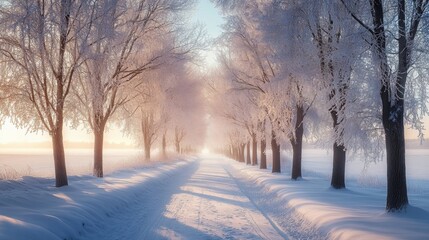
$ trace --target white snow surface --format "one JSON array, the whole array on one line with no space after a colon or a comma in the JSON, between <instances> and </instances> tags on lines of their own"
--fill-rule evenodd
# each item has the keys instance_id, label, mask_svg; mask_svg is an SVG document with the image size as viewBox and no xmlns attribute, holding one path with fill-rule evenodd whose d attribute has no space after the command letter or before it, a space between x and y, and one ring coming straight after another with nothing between
<instances>
[{"instance_id":1,"label":"white snow surface","mask_svg":"<svg viewBox=\"0 0 429 240\"><path fill-rule=\"evenodd\" d=\"M429 239L429 190L427 178L421 175L412 176L409 182L412 187L409 194L411 206L403 213L388 213L384 211L385 191L384 182L374 181L372 185L367 181L362 181L359 174L349 174L346 191L329 189L329 180L322 164L326 160L316 159L320 152L311 152L313 161L305 160L309 155L303 156L304 178L298 181L290 180L288 165L290 161L285 159L282 174L273 174L269 170L262 170L255 166L250 166L216 155L204 155L109 172L102 180L86 174L69 176L69 187L53 188L53 179L49 177L27 176L17 180L0 180L0 239L185 239ZM422 154L416 154L415 161L425 168L421 161ZM348 165L357 167L357 162Z\"/></svg>"},{"instance_id":2,"label":"white snow surface","mask_svg":"<svg viewBox=\"0 0 429 240\"><path fill-rule=\"evenodd\" d=\"M282 239L283 237L270 222L242 192L234 180L224 168L225 160L219 165L219 158L190 158L145 167L113 172L101 180L90 176L73 176L69 178L69 186L58 188L52 187L53 179L34 177L25 177L21 180L5 181L0 182L0 190L2 194L0 198L0 239Z\"/></svg>"}]
</instances>

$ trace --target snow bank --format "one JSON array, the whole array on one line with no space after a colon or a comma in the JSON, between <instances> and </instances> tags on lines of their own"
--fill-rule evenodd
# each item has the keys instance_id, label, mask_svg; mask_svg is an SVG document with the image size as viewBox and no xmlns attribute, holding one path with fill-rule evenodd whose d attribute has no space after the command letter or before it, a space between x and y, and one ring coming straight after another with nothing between
<instances>
[{"instance_id":1,"label":"snow bank","mask_svg":"<svg viewBox=\"0 0 429 240\"><path fill-rule=\"evenodd\" d=\"M35 177L24 177L20 180L6 181L0 181L0 190L2 194L0 198L0 239L75 239L87 232L103 230L99 220L113 215L129 204L136 203L144 196L144 189L149 188L153 181L162 181L188 165L195 159L173 161L169 163L155 163L150 166L118 171L108 174L105 178L99 179L88 175L68 177L70 186L59 188L53 187L54 179Z\"/></svg>"},{"instance_id":2,"label":"snow bank","mask_svg":"<svg viewBox=\"0 0 429 240\"><path fill-rule=\"evenodd\" d=\"M386 213L384 209L386 192L384 188L377 186L370 188L358 185L357 178L348 179L349 189L335 190L330 188L329 179L317 168L318 160L313 164L306 163L307 168L304 172L309 175L298 181L291 181L289 171L279 174L273 174L268 170L262 170L230 160L235 176L243 182L249 182L261 188L260 194L266 193L273 194L283 202L295 217L312 225L311 227L319 231L330 239L429 239L429 190L427 186L419 191L410 193L409 198L412 205L404 213Z\"/></svg>"}]
</instances>

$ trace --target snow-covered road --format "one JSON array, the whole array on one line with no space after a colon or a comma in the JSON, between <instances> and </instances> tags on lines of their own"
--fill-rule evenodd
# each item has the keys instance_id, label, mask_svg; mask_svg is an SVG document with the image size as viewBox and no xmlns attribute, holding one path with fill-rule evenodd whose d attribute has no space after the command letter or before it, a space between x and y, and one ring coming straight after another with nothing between
<instances>
[{"instance_id":1,"label":"snow-covered road","mask_svg":"<svg viewBox=\"0 0 429 240\"><path fill-rule=\"evenodd\" d=\"M103 232L93 232L84 236L84 239L285 239L284 234L277 232L275 227L270 222L245 195L225 167L225 163L221 158L209 157L194 161L174 174L163 178L152 179L145 191L137 201L125 208L118 214L103 219Z\"/></svg>"},{"instance_id":2,"label":"snow-covered road","mask_svg":"<svg viewBox=\"0 0 429 240\"><path fill-rule=\"evenodd\" d=\"M370 187L359 185L356 180L348 182L351 188L339 191L329 188L329 179L310 172L301 181L291 181L288 168L281 174L272 174L270 170L262 170L255 166L246 165L218 155L180 156L175 160L149 163L112 172L101 179L88 175L74 175L69 178L70 186L59 188L53 186L54 179L30 176L25 176L20 179L0 182L0 239L22 240L35 239L48 240L139 239L309 239L314 240L337 239L429 239L429 218L427 180L420 180L421 187L412 189L409 194L412 205L403 213L384 213L385 189L381 187ZM313 164L307 169L320 170L319 165Z\"/></svg>"}]
</instances>

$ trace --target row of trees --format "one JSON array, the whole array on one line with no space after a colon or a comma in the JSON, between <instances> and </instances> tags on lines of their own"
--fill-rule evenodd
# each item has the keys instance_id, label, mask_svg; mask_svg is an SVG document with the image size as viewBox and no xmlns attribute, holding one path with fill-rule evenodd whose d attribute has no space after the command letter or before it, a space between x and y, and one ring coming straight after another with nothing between
<instances>
[{"instance_id":1,"label":"row of trees","mask_svg":"<svg viewBox=\"0 0 429 240\"><path fill-rule=\"evenodd\" d=\"M147 160L151 158L151 150L156 142L160 142L160 147L162 156L166 157L168 143L173 144L174 152L181 153L188 151L201 145L205 135L204 104L202 92L202 83L198 78L198 73L183 65L181 63L175 62L160 71L152 71L147 80L135 89L138 93L138 96L124 106L124 116L129 116L124 120L127 132L131 134L137 129L141 129L141 134L136 135L136 141L141 143L144 147L145 157ZM186 147L184 144L186 139Z\"/></svg>"},{"instance_id":2,"label":"row of trees","mask_svg":"<svg viewBox=\"0 0 429 240\"><path fill-rule=\"evenodd\" d=\"M135 127L128 132L134 133L140 128L145 143L147 159L151 155L146 146L151 146L158 131L162 131L165 139L168 127L181 131L182 137L177 140L178 146L183 139L185 128L184 121L168 124L170 118L167 114L175 114L168 109L175 108L171 99L184 99L178 94L171 94L169 89L177 88L180 83L166 84L173 81L188 83L187 62L192 61L201 43L201 31L197 28L187 29L182 17L193 4L191 0L102 0L98 1L76 0L55 1L51 0L9 0L0 2L0 40L2 108L2 116L10 117L16 125L34 131L46 131L51 135L55 167L56 187L68 185L64 152L63 137L64 124L69 123L75 127L83 125L88 127L94 135L94 176L103 177L103 149L104 133L109 121L120 120L120 125ZM174 72L180 72L174 80ZM170 68L176 64L176 69Z\"/></svg>"},{"instance_id":3,"label":"row of trees","mask_svg":"<svg viewBox=\"0 0 429 240\"><path fill-rule=\"evenodd\" d=\"M427 9L428 1L388 0L355 1L341 0L334 1L268 0L253 2L237 0L232 1L214 0L226 14L225 34L219 39L221 67L211 84L213 112L230 124L226 131L230 143L226 153L244 163L244 150L252 145L252 161L248 156L247 163L257 164L256 142L260 140L260 168L266 168L266 135L270 135L272 154L272 172L280 172L280 145L290 144L293 154L291 178L296 179L301 177L301 166L303 135L307 132L307 139L332 143L333 163L331 186L337 189L345 188L345 174L346 152L362 151L368 160L376 161L386 151L387 169L387 211L403 210L408 204L406 184L404 126L408 124L419 131L422 137L423 125L421 119L427 112L427 50L428 13Z\"/></svg>"}]
</instances>

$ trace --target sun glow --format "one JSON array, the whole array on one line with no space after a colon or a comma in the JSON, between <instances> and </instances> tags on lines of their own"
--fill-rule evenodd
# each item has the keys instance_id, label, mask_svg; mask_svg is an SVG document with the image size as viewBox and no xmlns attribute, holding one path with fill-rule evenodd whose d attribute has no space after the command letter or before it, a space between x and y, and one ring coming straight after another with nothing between
<instances>
[{"instance_id":1,"label":"sun glow","mask_svg":"<svg viewBox=\"0 0 429 240\"><path fill-rule=\"evenodd\" d=\"M13 124L10 119L6 119L0 127L0 148L51 148L51 139L48 133L41 131L35 132L27 131L27 129L18 127ZM75 129L65 126L64 129L64 141L67 148L81 148L85 146L92 146L93 140L93 134L89 132L82 127ZM124 135L122 129L114 126L112 126L106 133L106 141L105 146L111 147L115 145L120 146L134 146L134 140L129 137Z\"/></svg>"},{"instance_id":2,"label":"sun glow","mask_svg":"<svg viewBox=\"0 0 429 240\"><path fill-rule=\"evenodd\" d=\"M204 154L209 154L210 152L210 150L206 147L202 149L201 153Z\"/></svg>"},{"instance_id":3,"label":"sun glow","mask_svg":"<svg viewBox=\"0 0 429 240\"><path fill-rule=\"evenodd\" d=\"M203 58L203 64L202 68L206 70L216 68L218 65L217 55L216 50L212 49L210 49L210 50L202 52L201 51L201 55Z\"/></svg>"}]
</instances>

